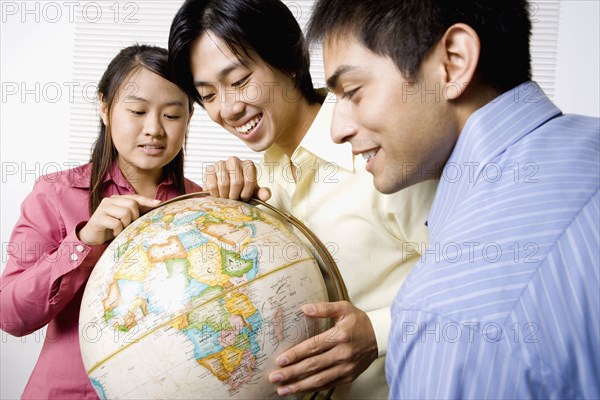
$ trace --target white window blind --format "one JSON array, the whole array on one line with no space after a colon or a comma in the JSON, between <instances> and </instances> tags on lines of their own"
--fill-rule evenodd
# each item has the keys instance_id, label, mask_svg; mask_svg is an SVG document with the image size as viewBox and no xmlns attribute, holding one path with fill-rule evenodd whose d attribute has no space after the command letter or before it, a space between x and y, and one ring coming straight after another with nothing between
<instances>
[{"instance_id":1,"label":"white window blind","mask_svg":"<svg viewBox=\"0 0 600 400\"><path fill-rule=\"evenodd\" d=\"M71 110L68 154L71 161L84 163L89 160L91 148L99 130L98 104L95 95L98 81L110 61L120 49L134 43L149 44L167 47L170 24L182 1L91 1L78 3L75 24L75 31L73 84L76 88ZM197 106L190 126L186 157L186 176L201 183L203 167L211 163L235 155L243 159L260 160L261 154L249 150L245 144L210 120L204 111ZM560 0L538 0L531 3L531 17L534 24L532 40L532 65L534 77L552 99L554 92L555 70L558 39ZM311 73L316 87L324 87L324 75L321 49L313 46L311 50ZM304 29L310 15L313 0L285 1Z\"/></svg>"},{"instance_id":2,"label":"white window blind","mask_svg":"<svg viewBox=\"0 0 600 400\"><path fill-rule=\"evenodd\" d=\"M559 32L560 4L560 0L536 0L530 2L530 15L533 25L531 41L532 71L533 79L538 82L550 99L554 99L555 93L555 84L558 44Z\"/></svg>"}]
</instances>

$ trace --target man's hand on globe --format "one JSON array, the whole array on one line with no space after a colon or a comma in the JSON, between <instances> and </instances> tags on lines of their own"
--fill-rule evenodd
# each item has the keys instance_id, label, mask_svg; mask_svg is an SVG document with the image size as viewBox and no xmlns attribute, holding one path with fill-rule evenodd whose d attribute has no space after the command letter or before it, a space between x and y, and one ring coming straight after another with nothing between
<instances>
[{"instance_id":1,"label":"man's hand on globe","mask_svg":"<svg viewBox=\"0 0 600 400\"><path fill-rule=\"evenodd\" d=\"M209 191L210 195L217 198L228 198L234 200L241 200L246 201L254 196L263 201L267 201L271 196L271 191L267 188L261 188L258 184L256 166L251 160L245 160L243 161L236 157L231 157L224 161L219 161L207 167L205 172L203 181L205 190Z\"/></svg>"},{"instance_id":2,"label":"man's hand on globe","mask_svg":"<svg viewBox=\"0 0 600 400\"><path fill-rule=\"evenodd\" d=\"M273 371L269 376L269 381L280 385L277 390L278 394L284 396L289 394L323 390L351 382L355 379L377 359L378 351L375 334L370 320L366 313L346 301L330 303L307 304L302 307L303 312L309 317L334 319L335 323L334 327L295 346L281 354L276 361L279 366L284 368Z\"/></svg>"}]
</instances>

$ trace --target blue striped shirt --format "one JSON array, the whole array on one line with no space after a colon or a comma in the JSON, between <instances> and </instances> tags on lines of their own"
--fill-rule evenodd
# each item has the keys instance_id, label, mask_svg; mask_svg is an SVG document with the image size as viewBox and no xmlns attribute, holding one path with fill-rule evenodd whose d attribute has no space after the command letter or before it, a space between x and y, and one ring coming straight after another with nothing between
<instances>
[{"instance_id":1,"label":"blue striped shirt","mask_svg":"<svg viewBox=\"0 0 600 400\"><path fill-rule=\"evenodd\" d=\"M386 375L391 387L390 398L430 399L449 398L600 398L600 228L600 119L562 114L535 83L527 82L502 95L470 116L444 169L429 217L430 244L398 293L392 308L393 321L386 363Z\"/></svg>"}]
</instances>

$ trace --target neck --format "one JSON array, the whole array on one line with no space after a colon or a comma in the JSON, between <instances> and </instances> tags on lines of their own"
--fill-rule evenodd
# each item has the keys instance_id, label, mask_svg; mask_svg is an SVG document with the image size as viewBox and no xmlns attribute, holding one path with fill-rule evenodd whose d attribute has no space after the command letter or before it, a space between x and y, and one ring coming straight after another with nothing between
<instances>
[{"instance_id":1,"label":"neck","mask_svg":"<svg viewBox=\"0 0 600 400\"><path fill-rule=\"evenodd\" d=\"M461 99L465 99L456 103L458 107L457 113L458 119L458 132L460 133L466 124L467 121L472 114L492 101L500 95L500 92L490 87L486 87L479 85L472 85L467 88Z\"/></svg>"},{"instance_id":2,"label":"neck","mask_svg":"<svg viewBox=\"0 0 600 400\"><path fill-rule=\"evenodd\" d=\"M162 179L163 169L155 170L146 170L138 168L132 164L125 163L119 159L118 165L123 175L129 182L137 194L139 194L151 198L155 198L158 186Z\"/></svg>"},{"instance_id":3,"label":"neck","mask_svg":"<svg viewBox=\"0 0 600 400\"><path fill-rule=\"evenodd\" d=\"M301 102L298 108L298 113L294 130L287 135L281 140L277 144L287 156L291 158L292 155L302 141L315 119L321 107L320 103L309 104L305 98L302 98Z\"/></svg>"}]
</instances>

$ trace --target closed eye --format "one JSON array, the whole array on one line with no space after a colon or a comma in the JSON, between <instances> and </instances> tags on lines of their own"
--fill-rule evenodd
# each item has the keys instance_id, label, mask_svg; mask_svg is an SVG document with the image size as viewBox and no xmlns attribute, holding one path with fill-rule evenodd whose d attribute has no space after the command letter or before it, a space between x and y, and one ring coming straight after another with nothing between
<instances>
[{"instance_id":1,"label":"closed eye","mask_svg":"<svg viewBox=\"0 0 600 400\"><path fill-rule=\"evenodd\" d=\"M132 113L137 116L141 116L145 114L145 111L140 111L132 110L128 110Z\"/></svg>"},{"instance_id":2,"label":"closed eye","mask_svg":"<svg viewBox=\"0 0 600 400\"><path fill-rule=\"evenodd\" d=\"M213 93L209 94L203 95L200 96L203 103L205 102L209 102L213 100L215 96L215 94Z\"/></svg>"},{"instance_id":3,"label":"closed eye","mask_svg":"<svg viewBox=\"0 0 600 400\"><path fill-rule=\"evenodd\" d=\"M358 87L352 90L348 91L347 91L342 94L342 98L345 99L352 99L352 98L361 87Z\"/></svg>"},{"instance_id":4,"label":"closed eye","mask_svg":"<svg viewBox=\"0 0 600 400\"><path fill-rule=\"evenodd\" d=\"M241 79L237 81L232 84L232 87L239 87L243 85L247 82L251 75L252 74L248 74L248 75Z\"/></svg>"}]
</instances>

